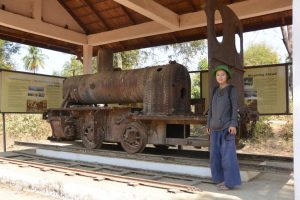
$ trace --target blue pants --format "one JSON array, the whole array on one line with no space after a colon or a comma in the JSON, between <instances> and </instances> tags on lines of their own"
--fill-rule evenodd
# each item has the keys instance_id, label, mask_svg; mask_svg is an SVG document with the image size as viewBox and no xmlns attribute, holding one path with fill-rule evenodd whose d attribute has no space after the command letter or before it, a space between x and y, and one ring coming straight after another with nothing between
<instances>
[{"instance_id":1,"label":"blue pants","mask_svg":"<svg viewBox=\"0 0 300 200\"><path fill-rule=\"evenodd\" d=\"M224 182L226 187L233 188L233 187L241 184L241 180L239 167L236 153L235 140L235 136L229 133L227 128L221 131L212 131L210 135L210 165L212 177L214 183L219 183Z\"/></svg>"}]
</instances>

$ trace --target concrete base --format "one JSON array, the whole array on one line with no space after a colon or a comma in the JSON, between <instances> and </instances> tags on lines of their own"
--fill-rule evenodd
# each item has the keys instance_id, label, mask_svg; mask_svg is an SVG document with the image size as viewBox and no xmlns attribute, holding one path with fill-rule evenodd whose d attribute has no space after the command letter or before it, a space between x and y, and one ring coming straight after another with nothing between
<instances>
[{"instance_id":1,"label":"concrete base","mask_svg":"<svg viewBox=\"0 0 300 200\"><path fill-rule=\"evenodd\" d=\"M36 154L42 156L61 159L79 161L84 162L97 163L107 165L123 167L137 169L145 170L162 172L193 176L198 177L207 178L211 178L210 168L206 166L194 166L175 163L177 164L158 162L153 162L149 161L137 160L122 158L109 157L103 156L82 154L69 152L64 152L52 150L40 149L36 149ZM261 172L245 171L240 171L242 182L246 182L256 177Z\"/></svg>"}]
</instances>

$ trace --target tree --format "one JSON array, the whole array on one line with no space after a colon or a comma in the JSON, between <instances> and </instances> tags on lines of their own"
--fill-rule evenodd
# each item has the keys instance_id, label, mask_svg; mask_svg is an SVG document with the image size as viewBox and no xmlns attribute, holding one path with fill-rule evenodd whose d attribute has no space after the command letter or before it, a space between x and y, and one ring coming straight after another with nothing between
<instances>
[{"instance_id":1,"label":"tree","mask_svg":"<svg viewBox=\"0 0 300 200\"><path fill-rule=\"evenodd\" d=\"M201 70L208 70L208 62L207 58L204 58L200 60L198 64L198 69Z\"/></svg>"},{"instance_id":2,"label":"tree","mask_svg":"<svg viewBox=\"0 0 300 200\"><path fill-rule=\"evenodd\" d=\"M247 50L244 53L244 62L245 66L263 65L270 64L276 64L280 62L280 60L279 56L277 52L272 50L273 49L264 43L257 43L249 46Z\"/></svg>"},{"instance_id":3,"label":"tree","mask_svg":"<svg viewBox=\"0 0 300 200\"><path fill-rule=\"evenodd\" d=\"M43 54L41 49L36 47L30 46L28 48L28 54L23 57L23 59L24 65L26 70L33 71L35 74L40 67L43 68L44 66L44 61L47 57L48 58L45 54Z\"/></svg>"},{"instance_id":4,"label":"tree","mask_svg":"<svg viewBox=\"0 0 300 200\"><path fill-rule=\"evenodd\" d=\"M77 57L76 56L72 56L70 60L70 61L65 62L64 66L63 64L62 76L67 76L65 77L73 76L82 75L83 73L83 65L81 61L77 59Z\"/></svg>"},{"instance_id":5,"label":"tree","mask_svg":"<svg viewBox=\"0 0 300 200\"><path fill-rule=\"evenodd\" d=\"M141 53L140 54L141 50L130 50L132 51L127 51L116 53L114 55L113 65L116 67L116 66L124 70L125 69L130 69L137 68L139 64L139 59L140 59L142 54Z\"/></svg>"},{"instance_id":6,"label":"tree","mask_svg":"<svg viewBox=\"0 0 300 200\"><path fill-rule=\"evenodd\" d=\"M16 43L11 42L3 40L0 40L0 68L5 69L15 70L15 66L11 58L12 55L18 53L20 49L20 45Z\"/></svg>"},{"instance_id":7,"label":"tree","mask_svg":"<svg viewBox=\"0 0 300 200\"><path fill-rule=\"evenodd\" d=\"M65 77L81 75L83 74L83 64L80 59L77 58L77 56L72 56L70 60L70 61L65 62L63 66L63 69L61 73L62 76L67 76ZM94 74L97 70L96 58L94 56L92 59L92 71Z\"/></svg>"},{"instance_id":8,"label":"tree","mask_svg":"<svg viewBox=\"0 0 300 200\"><path fill-rule=\"evenodd\" d=\"M200 98L200 73L194 73L196 74L192 74L191 78L192 82L191 89L191 94L192 98ZM208 62L207 58L204 58L200 60L198 66L198 70L208 70Z\"/></svg>"},{"instance_id":9,"label":"tree","mask_svg":"<svg viewBox=\"0 0 300 200\"><path fill-rule=\"evenodd\" d=\"M162 48L168 55L169 60L180 60L182 65L188 66L188 63L189 65L191 59L199 54L203 54L205 51L207 47L206 41L204 40L197 40L195 41L187 42L183 43L179 43L168 45L163 46Z\"/></svg>"},{"instance_id":10,"label":"tree","mask_svg":"<svg viewBox=\"0 0 300 200\"><path fill-rule=\"evenodd\" d=\"M288 53L288 59L291 63L293 59L293 55L292 40L292 27L293 26L289 25L285 27L281 27L282 37L283 35L283 41L285 46Z\"/></svg>"}]
</instances>

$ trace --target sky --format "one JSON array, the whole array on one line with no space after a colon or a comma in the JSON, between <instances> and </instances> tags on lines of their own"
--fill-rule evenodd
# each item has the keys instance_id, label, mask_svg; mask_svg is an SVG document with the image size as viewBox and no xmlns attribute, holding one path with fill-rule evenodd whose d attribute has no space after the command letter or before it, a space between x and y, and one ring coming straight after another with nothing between
<instances>
[{"instance_id":1,"label":"sky","mask_svg":"<svg viewBox=\"0 0 300 200\"><path fill-rule=\"evenodd\" d=\"M287 55L287 52L284 45L282 41L282 37L280 28L271 28L273 29L268 29L252 32L248 32L243 34L244 40L244 52L251 44L256 43L264 42L280 55L281 60L283 63ZM46 49L42 49L43 53L48 57L45 61L44 69L39 69L37 73L44 74L52 75L56 71L61 72L63 66L65 62L70 61L71 54L62 53ZM22 59L27 53L27 45L21 45L21 49L19 54L11 56L16 64L18 71L25 71ZM188 70L196 70L198 65L199 60L199 56L195 56L188 65ZM169 58L164 53L159 55L163 55L158 58L158 63L156 62L155 64L167 64ZM146 62L146 65L153 65L154 63L150 60ZM180 63L180 59L176 62Z\"/></svg>"}]
</instances>

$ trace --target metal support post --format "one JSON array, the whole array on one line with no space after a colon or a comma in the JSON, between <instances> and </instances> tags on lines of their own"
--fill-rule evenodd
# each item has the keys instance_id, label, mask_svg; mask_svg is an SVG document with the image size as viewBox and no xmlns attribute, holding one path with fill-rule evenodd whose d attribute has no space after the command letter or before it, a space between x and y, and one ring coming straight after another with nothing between
<instances>
[{"instance_id":1,"label":"metal support post","mask_svg":"<svg viewBox=\"0 0 300 200\"><path fill-rule=\"evenodd\" d=\"M5 113L2 113L3 125L3 152L6 152L6 135L5 120Z\"/></svg>"}]
</instances>

